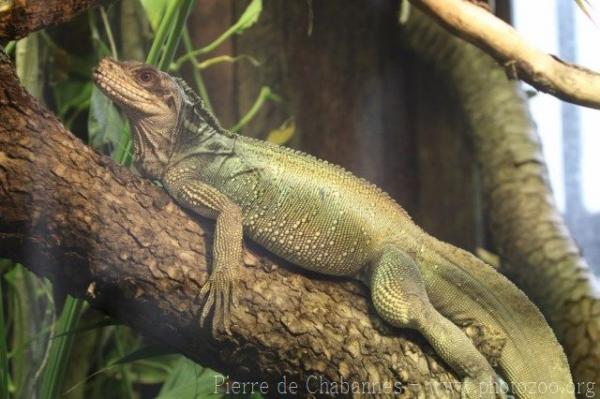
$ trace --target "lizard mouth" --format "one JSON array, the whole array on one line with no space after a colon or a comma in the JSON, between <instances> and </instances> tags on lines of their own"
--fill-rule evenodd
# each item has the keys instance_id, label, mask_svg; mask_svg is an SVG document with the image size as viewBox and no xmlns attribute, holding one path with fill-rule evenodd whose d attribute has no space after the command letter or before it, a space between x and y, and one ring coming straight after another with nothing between
<instances>
[{"instance_id":1,"label":"lizard mouth","mask_svg":"<svg viewBox=\"0 0 600 399\"><path fill-rule=\"evenodd\" d=\"M100 89L105 94L118 104L137 109L140 109L141 104L150 103L156 101L149 93L133 84L132 80L122 66L117 62L108 58L103 58L93 72L93 78L96 84Z\"/></svg>"}]
</instances>

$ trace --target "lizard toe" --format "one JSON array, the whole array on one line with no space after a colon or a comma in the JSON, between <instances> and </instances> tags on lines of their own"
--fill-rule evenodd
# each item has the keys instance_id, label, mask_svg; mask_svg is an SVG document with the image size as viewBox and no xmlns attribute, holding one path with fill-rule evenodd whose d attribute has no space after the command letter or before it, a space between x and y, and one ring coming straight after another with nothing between
<instances>
[{"instance_id":1,"label":"lizard toe","mask_svg":"<svg viewBox=\"0 0 600 399\"><path fill-rule=\"evenodd\" d=\"M213 310L212 327L212 332L213 336L217 336L219 331L222 330L227 334L231 334L230 327L230 321L231 305L237 306L236 290L234 280L219 273L213 273L206 284L201 289L200 294L206 298L202 311L199 324L203 327L212 309Z\"/></svg>"}]
</instances>

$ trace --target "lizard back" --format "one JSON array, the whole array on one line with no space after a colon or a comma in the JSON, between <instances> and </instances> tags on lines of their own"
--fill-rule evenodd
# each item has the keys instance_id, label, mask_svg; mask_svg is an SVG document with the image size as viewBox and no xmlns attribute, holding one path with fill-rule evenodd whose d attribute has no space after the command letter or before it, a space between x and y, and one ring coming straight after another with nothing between
<instances>
[{"instance_id":1,"label":"lizard back","mask_svg":"<svg viewBox=\"0 0 600 399\"><path fill-rule=\"evenodd\" d=\"M308 269L332 275L354 275L367 263L371 250L386 240L400 241L402 235L407 244L417 228L403 208L379 188L341 168L299 151L239 135L218 133L202 140L200 145L191 146L176 161L198 165L198 178L221 191L242 208L244 219L244 231L249 237L278 255Z\"/></svg>"}]
</instances>

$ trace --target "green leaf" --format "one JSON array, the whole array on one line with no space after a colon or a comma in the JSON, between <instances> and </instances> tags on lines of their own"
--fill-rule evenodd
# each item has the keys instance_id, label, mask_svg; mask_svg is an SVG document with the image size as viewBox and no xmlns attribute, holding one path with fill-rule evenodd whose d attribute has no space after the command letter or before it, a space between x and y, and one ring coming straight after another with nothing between
<instances>
[{"instance_id":1,"label":"green leaf","mask_svg":"<svg viewBox=\"0 0 600 399\"><path fill-rule=\"evenodd\" d=\"M152 29L156 32L160 24L162 18L165 12L168 2L174 0L140 0L140 4L141 3L146 13L147 17Z\"/></svg>"},{"instance_id":2,"label":"green leaf","mask_svg":"<svg viewBox=\"0 0 600 399\"><path fill-rule=\"evenodd\" d=\"M105 367L99 369L81 381L72 386L63 393L67 394L71 392L79 386L87 381L100 375L120 368L124 365L135 362L147 362L147 359L161 356L172 355L176 352L162 345L148 345L150 346L143 347L133 351L128 354L108 363ZM172 360L168 357L162 359L161 363L170 363ZM164 369L166 373L171 366L169 366Z\"/></svg>"},{"instance_id":3,"label":"green leaf","mask_svg":"<svg viewBox=\"0 0 600 399\"><path fill-rule=\"evenodd\" d=\"M59 397L63 384L65 372L69 360L75 334L69 334L52 340L48 356L48 360L44 369L40 391L40 398L45 399L53 399ZM67 331L74 330L80 316L84 301L72 297L68 297L63 308L63 311L58 321L56 330L59 335Z\"/></svg>"},{"instance_id":4,"label":"green leaf","mask_svg":"<svg viewBox=\"0 0 600 399\"><path fill-rule=\"evenodd\" d=\"M132 382L138 384L163 384L174 370L175 365L181 355L174 355L170 356L163 356L156 358L139 360L130 365L130 377Z\"/></svg>"},{"instance_id":5,"label":"green leaf","mask_svg":"<svg viewBox=\"0 0 600 399\"><path fill-rule=\"evenodd\" d=\"M11 41L5 44L7 45L4 46L4 50L7 55L11 55L12 53L15 49L16 45L16 41Z\"/></svg>"},{"instance_id":6,"label":"green leaf","mask_svg":"<svg viewBox=\"0 0 600 399\"><path fill-rule=\"evenodd\" d=\"M215 380L220 374L212 370L202 367L188 359L181 357L172 373L164 384L157 399L202 398L220 398L224 395L220 393L215 393Z\"/></svg>"},{"instance_id":7,"label":"green leaf","mask_svg":"<svg viewBox=\"0 0 600 399\"><path fill-rule=\"evenodd\" d=\"M181 3L180 0L172 0L161 19L152 42L152 44L146 58L146 63L157 67L160 59L160 53L164 45L166 40L170 35L172 26L179 12Z\"/></svg>"},{"instance_id":8,"label":"green leaf","mask_svg":"<svg viewBox=\"0 0 600 399\"><path fill-rule=\"evenodd\" d=\"M93 147L108 155L112 155L121 150L121 144L124 140L124 138L130 136L126 122L121 116L119 112L110 99L106 96L96 87L93 87L90 102L90 110L88 122L88 143Z\"/></svg>"},{"instance_id":9,"label":"green leaf","mask_svg":"<svg viewBox=\"0 0 600 399\"><path fill-rule=\"evenodd\" d=\"M160 345L149 345L133 351L117 360L111 365L123 364L133 362L139 360L160 356L168 355L176 353L175 351L167 347Z\"/></svg>"},{"instance_id":10,"label":"green leaf","mask_svg":"<svg viewBox=\"0 0 600 399\"><path fill-rule=\"evenodd\" d=\"M40 33L36 32L18 41L16 45L15 61L17 74L24 87L35 97L39 99L42 99L43 83L42 76L40 68L41 67L40 50Z\"/></svg>"},{"instance_id":11,"label":"green leaf","mask_svg":"<svg viewBox=\"0 0 600 399\"><path fill-rule=\"evenodd\" d=\"M292 117L283 123L280 127L271 131L265 140L279 145L283 145L290 141L294 135L295 131L295 123Z\"/></svg>"},{"instance_id":12,"label":"green leaf","mask_svg":"<svg viewBox=\"0 0 600 399\"><path fill-rule=\"evenodd\" d=\"M262 0L253 0L248 6L235 25L233 25L234 32L237 34L241 34L245 30L252 26L257 22L262 11Z\"/></svg>"},{"instance_id":13,"label":"green leaf","mask_svg":"<svg viewBox=\"0 0 600 399\"><path fill-rule=\"evenodd\" d=\"M68 80L64 80L54 85L55 100L59 117L63 119L68 112L72 110L80 110L89 106L89 101L92 95L93 83L88 80L70 79Z\"/></svg>"},{"instance_id":14,"label":"green leaf","mask_svg":"<svg viewBox=\"0 0 600 399\"><path fill-rule=\"evenodd\" d=\"M262 11L262 0L252 0L251 2L240 17L237 22L228 29L215 40L207 46L201 48L187 53L175 61L174 69L179 69L185 61L194 59L196 56L207 53L215 49L230 37L235 34L240 34L247 29L256 23L258 20Z\"/></svg>"},{"instance_id":15,"label":"green leaf","mask_svg":"<svg viewBox=\"0 0 600 399\"><path fill-rule=\"evenodd\" d=\"M107 318L87 325L78 327L74 329L57 334L50 337L50 339L54 339L65 336L70 335L75 335L81 332L84 332L104 327L118 325L118 324L115 320Z\"/></svg>"},{"instance_id":16,"label":"green leaf","mask_svg":"<svg viewBox=\"0 0 600 399\"><path fill-rule=\"evenodd\" d=\"M184 33L187 20L193 9L196 3L196 0L182 0L176 13L174 21L171 25L171 29L163 51L162 56L158 65L159 69L166 70L170 67L180 42L181 37Z\"/></svg>"}]
</instances>

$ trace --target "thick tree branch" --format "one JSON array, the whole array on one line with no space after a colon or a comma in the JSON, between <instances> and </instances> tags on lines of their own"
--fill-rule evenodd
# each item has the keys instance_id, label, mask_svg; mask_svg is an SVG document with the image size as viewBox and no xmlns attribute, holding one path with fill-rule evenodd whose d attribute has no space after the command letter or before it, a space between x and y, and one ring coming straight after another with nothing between
<instances>
[{"instance_id":1,"label":"thick tree branch","mask_svg":"<svg viewBox=\"0 0 600 399\"><path fill-rule=\"evenodd\" d=\"M495 247L501 256L502 266L500 270L525 291L540 308L553 328L569 359L575 381L585 386L592 383L595 396L600 395L600 295L597 278L593 274L572 238L554 202L538 134L528 112L526 100L516 82L510 82L492 58L473 46L449 34L421 13L414 13L405 25L405 40L421 60L433 66L452 94L472 143L479 164L486 216Z\"/></svg>"},{"instance_id":2,"label":"thick tree branch","mask_svg":"<svg viewBox=\"0 0 600 399\"><path fill-rule=\"evenodd\" d=\"M413 4L429 14L449 30L459 36L490 54L504 67L509 77L522 79L541 91L546 92L566 101L594 108L600 109L600 74L576 65L569 64L552 55L542 52L526 41L518 34L516 30L481 7L466 0L410 0Z\"/></svg>"},{"instance_id":3,"label":"thick tree branch","mask_svg":"<svg viewBox=\"0 0 600 399\"><path fill-rule=\"evenodd\" d=\"M212 223L192 218L175 205L163 191L94 152L65 130L55 118L20 87L8 58L0 54L0 257L9 257L61 285L71 294L85 298L93 305L140 332L167 344L194 360L241 379L267 382L273 391L284 375L304 389L306 381L319 382L318 378L372 384L368 387L399 382L407 385L404 397L416 397L418 390L438 388L437 394L428 393L426 397L457 397L456 388L440 388L439 381L456 382L454 378L430 351L422 353L423 340L407 331L377 332L366 292L353 283L304 276L258 249L245 251L245 265L240 272L240 306L232 312L232 335L212 339L209 326L200 329L197 318L203 301L196 297L207 278L207 255L210 251Z\"/></svg>"},{"instance_id":4,"label":"thick tree branch","mask_svg":"<svg viewBox=\"0 0 600 399\"><path fill-rule=\"evenodd\" d=\"M108 0L10 0L4 3L0 2L0 40L14 40L25 36L29 33L43 28L47 26L61 23L69 20L79 13L88 8L93 7Z\"/></svg>"}]
</instances>

